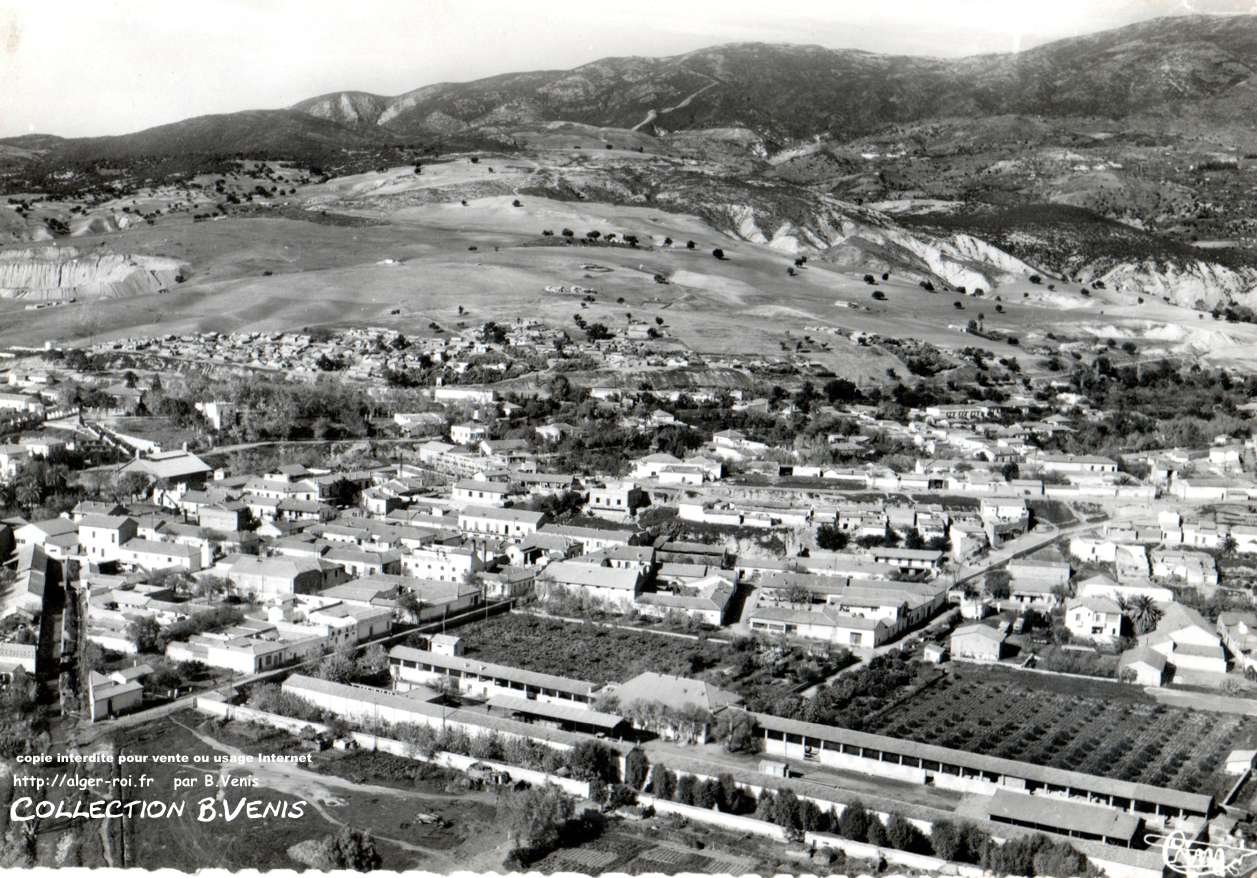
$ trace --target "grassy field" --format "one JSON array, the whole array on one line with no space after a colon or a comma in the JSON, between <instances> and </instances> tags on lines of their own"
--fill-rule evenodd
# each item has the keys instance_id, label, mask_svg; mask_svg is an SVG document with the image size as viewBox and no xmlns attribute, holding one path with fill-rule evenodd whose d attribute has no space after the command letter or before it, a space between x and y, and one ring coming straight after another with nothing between
<instances>
[{"instance_id":1,"label":"grassy field","mask_svg":"<svg viewBox=\"0 0 1257 878\"><path fill-rule=\"evenodd\" d=\"M1257 739L1257 719L1166 707L1140 698L1119 698L1113 694L1126 687L1068 679L1038 686L1039 677L1022 674L961 671L879 716L869 731L984 754L1115 778L1196 792L1219 793L1225 790L1224 760L1231 749L1251 746Z\"/></svg>"},{"instance_id":2,"label":"grassy field","mask_svg":"<svg viewBox=\"0 0 1257 878\"><path fill-rule=\"evenodd\" d=\"M625 681L645 671L692 676L727 659L729 652L723 644L709 642L701 644L694 640L646 631L631 631L512 613L457 628L457 633L463 639L468 657L545 673L577 678L597 683Z\"/></svg>"},{"instance_id":3,"label":"grassy field","mask_svg":"<svg viewBox=\"0 0 1257 878\"><path fill-rule=\"evenodd\" d=\"M546 874L565 872L582 874L619 873L634 875L654 873L741 874L765 874L795 871L788 867L783 868L782 850L779 845L734 837L707 827L693 828L683 827L671 819L657 818L638 825L624 824L611 827L599 837L578 847L559 849L528 868Z\"/></svg>"},{"instance_id":4,"label":"grassy field","mask_svg":"<svg viewBox=\"0 0 1257 878\"><path fill-rule=\"evenodd\" d=\"M570 155L543 154L536 159L511 159L489 174L488 163L451 162L434 165L417 177L405 169L356 175L302 188L289 205L197 224L182 215L118 232L74 238L75 247L178 258L190 265L188 280L166 294L90 301L29 313L20 300L0 300L0 344L97 339L209 330L288 329L306 326L392 325L410 334L425 334L432 320L448 327L526 316L569 327L580 304L573 297L545 293L547 284L581 284L599 289L598 300L583 312L587 321L621 325L626 317L664 317L668 335L698 353L776 354L807 334L814 339L806 357L849 377L884 378L887 367L907 374L897 356L807 327L823 327L913 339L953 348L971 346L1018 357L1026 370L1038 368L1024 346L1047 331L1084 334L1103 310L1105 322L1162 321L1200 330L1195 313L1153 302L1141 307L1097 299L1063 310L1036 289L1025 299L1019 290L1004 290L1001 314L992 301L926 293L905 275L878 284L886 299L874 301L858 267L813 260L793 278L785 274L793 254L761 244L732 239L694 216L647 207L551 199L514 193L538 164L570 162ZM542 229L636 233L647 247L538 246ZM988 332L1020 335L1020 347L962 332L967 319L982 311ZM348 227L320 220L320 210L369 220L372 224ZM1257 340L1257 327L1226 326L1236 345ZM660 246L664 238L696 241L695 249ZM591 261L613 270L593 275L582 267ZM718 262L710 252L719 245L729 258ZM670 278L667 286L654 283L656 272Z\"/></svg>"},{"instance_id":5,"label":"grassy field","mask_svg":"<svg viewBox=\"0 0 1257 878\"><path fill-rule=\"evenodd\" d=\"M197 821L197 801L216 792L201 785L175 790L175 778L201 777L207 768L151 763L131 768L131 775L149 774L154 783L144 791L144 798L188 802L186 815L154 821L132 821L124 831L130 846L127 865L192 871L204 867L273 869L298 867L287 851L300 842L322 838L346 824L372 832L385 869L417 868L448 872L460 862L491 853L506 839L496 828L496 806L480 793L446 794L449 778L442 772L433 772L405 759L385 766L370 755L328 753L317 756L311 766L247 767L231 770L232 777L254 777L258 786L222 789L224 799L233 805L243 798L275 803L305 801L304 814L298 818L228 819ZM126 733L126 753L135 754L299 753L295 738L267 729L233 723L224 726L192 713L184 713ZM442 823L426 824L414 820L418 811L440 816Z\"/></svg>"}]
</instances>

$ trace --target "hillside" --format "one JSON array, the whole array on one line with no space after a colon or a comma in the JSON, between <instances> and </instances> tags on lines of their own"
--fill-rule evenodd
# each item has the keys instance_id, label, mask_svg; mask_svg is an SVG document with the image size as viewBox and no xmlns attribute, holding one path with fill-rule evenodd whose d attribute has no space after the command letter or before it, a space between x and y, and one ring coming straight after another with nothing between
<instances>
[{"instance_id":1,"label":"hillside","mask_svg":"<svg viewBox=\"0 0 1257 878\"><path fill-rule=\"evenodd\" d=\"M1209 112L1212 102L1223 102L1228 113L1237 108L1226 100L1230 92L1249 80L1257 67L1257 25L1251 17L1192 16L1159 19L1093 35L1056 41L1019 54L995 54L953 60L885 55L812 46L754 43L723 45L667 58L607 58L570 70L510 74L467 83L432 85L394 97L347 92L304 101L292 108L346 124L373 125L406 135L444 133L465 127L562 120L627 129L643 124L653 131L744 126L781 143L817 135L848 138L895 124L949 116L1034 115L1123 117L1196 105Z\"/></svg>"},{"instance_id":2,"label":"hillside","mask_svg":"<svg viewBox=\"0 0 1257 878\"><path fill-rule=\"evenodd\" d=\"M391 97L353 90L320 95L290 107L197 117L123 136L67 140L39 134L0 140L0 242L13 246L0 306L18 334L26 322L74 333L96 319L122 334L146 326L216 327L254 321L281 328L291 321L401 321L411 332L462 317L456 305L489 300L500 310L570 323L572 306L548 288L591 280L581 267L589 231L633 236L639 245L596 256L619 267L598 282L622 302L662 311L670 340L706 352L783 350L815 352L829 367L877 375L898 367L870 354L862 335L913 337L944 347L972 346L967 308L995 327L994 350L1111 331L1164 352L1186 350L1247 363L1247 330L1206 328L1205 319L1253 320L1257 309L1257 223L1250 208L1257 185L1257 133L1248 121L1257 105L1257 16L1159 19L1012 53L953 59L891 56L806 45L732 44L661 58L608 58L573 69L509 73L467 83L439 83ZM33 243L82 247L71 270ZM108 317L83 317L82 303L104 298ZM26 312L26 299L76 303ZM748 321L765 323L744 342ZM144 301L168 289L153 309Z\"/></svg>"},{"instance_id":3,"label":"hillside","mask_svg":"<svg viewBox=\"0 0 1257 878\"><path fill-rule=\"evenodd\" d=\"M565 121L652 133L734 128L749 129L776 149L817 136L842 141L899 125L950 117L979 118L1004 115L1046 117L1181 118L1224 125L1257 107L1257 17L1197 15L1157 19L1105 32L1055 41L1020 53L992 54L956 59L898 56L816 46L745 43L716 46L676 56L606 58L573 69L508 73L470 82L431 84L393 97L349 90L313 97L284 110L256 110L194 118L122 136L39 143L68 157L182 153L256 152L286 148L300 153L403 139L431 139L474 130ZM31 148L12 139L0 144Z\"/></svg>"},{"instance_id":4,"label":"hillside","mask_svg":"<svg viewBox=\"0 0 1257 878\"><path fill-rule=\"evenodd\" d=\"M283 157L317 155L339 150L374 146L383 142L382 132L353 130L344 125L295 110L252 110L233 113L201 116L125 135L64 140L52 148L52 158L71 160L115 159L141 156L248 153Z\"/></svg>"}]
</instances>

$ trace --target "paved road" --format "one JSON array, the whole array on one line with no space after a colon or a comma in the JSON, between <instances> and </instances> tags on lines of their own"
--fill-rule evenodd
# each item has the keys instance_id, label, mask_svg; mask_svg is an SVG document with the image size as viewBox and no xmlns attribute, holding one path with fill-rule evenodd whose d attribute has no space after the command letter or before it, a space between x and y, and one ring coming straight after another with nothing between
<instances>
[{"instance_id":1,"label":"paved road","mask_svg":"<svg viewBox=\"0 0 1257 878\"><path fill-rule=\"evenodd\" d=\"M1145 691L1159 702L1173 707L1257 717L1257 700L1220 694L1215 694L1155 687L1146 687Z\"/></svg>"},{"instance_id":2,"label":"paved road","mask_svg":"<svg viewBox=\"0 0 1257 878\"><path fill-rule=\"evenodd\" d=\"M985 556L978 564L962 567L955 577L954 584L961 584L983 576L990 570L1017 558L1025 556L1054 543L1080 534L1098 529L1104 522L1081 522L1066 528L1053 528L1049 531L1043 532L1036 530L1009 542Z\"/></svg>"}]
</instances>

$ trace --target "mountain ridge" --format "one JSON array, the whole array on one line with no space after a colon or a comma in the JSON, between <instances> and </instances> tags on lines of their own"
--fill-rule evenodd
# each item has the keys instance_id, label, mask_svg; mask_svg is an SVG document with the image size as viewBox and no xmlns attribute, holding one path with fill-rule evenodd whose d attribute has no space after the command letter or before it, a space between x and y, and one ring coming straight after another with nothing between
<instances>
[{"instance_id":1,"label":"mountain ridge","mask_svg":"<svg viewBox=\"0 0 1257 878\"><path fill-rule=\"evenodd\" d=\"M482 128L538 125L558 121L643 130L657 135L682 129L747 128L779 147L818 136L849 140L891 125L949 116L1035 115L1122 118L1140 114L1174 115L1189 106L1221 117L1257 107L1257 15L1162 17L1100 32L1055 40L1017 53L987 53L952 59L925 55L897 55L809 44L727 43L669 56L618 56L599 59L570 69L509 72L466 82L431 83L393 96L355 90L331 91L282 108L200 116L121 135L68 139L45 148L79 157L95 148L108 153L239 152L282 145L285 139L302 148L355 148L374 141L435 138ZM682 111L650 116L688 100ZM307 126L285 114L296 114L319 122Z\"/></svg>"}]
</instances>

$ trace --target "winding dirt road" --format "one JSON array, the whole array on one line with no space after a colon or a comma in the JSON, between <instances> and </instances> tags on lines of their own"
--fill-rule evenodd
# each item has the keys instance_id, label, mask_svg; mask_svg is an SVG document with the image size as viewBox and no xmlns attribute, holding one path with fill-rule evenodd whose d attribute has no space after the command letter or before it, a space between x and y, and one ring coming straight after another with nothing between
<instances>
[{"instance_id":1,"label":"winding dirt road","mask_svg":"<svg viewBox=\"0 0 1257 878\"><path fill-rule=\"evenodd\" d=\"M227 775L243 771L252 775L260 786L306 801L316 813L335 827L349 825L332 810L344 803L332 791L339 790L355 793L394 797L416 805L428 805L434 800L482 801L493 804L495 800L491 794L483 792L470 792L466 794L438 794L416 793L385 786L355 782L333 775L322 774L305 769L296 764L281 762L226 763L219 768L220 779L225 780ZM429 858L442 869L451 871L465 869L466 856L453 857L450 852L437 850L373 832L374 838ZM247 755L237 748L202 733L196 729L171 719L207 746L241 759ZM220 782L217 787L217 797L222 800L227 786Z\"/></svg>"}]
</instances>

